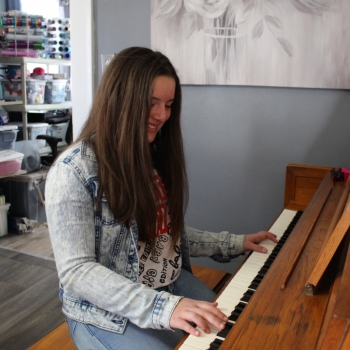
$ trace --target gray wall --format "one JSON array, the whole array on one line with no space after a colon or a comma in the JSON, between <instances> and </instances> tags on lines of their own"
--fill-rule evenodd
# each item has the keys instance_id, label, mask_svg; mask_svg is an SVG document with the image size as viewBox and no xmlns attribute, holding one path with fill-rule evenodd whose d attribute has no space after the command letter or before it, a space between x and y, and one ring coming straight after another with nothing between
<instances>
[{"instance_id":1,"label":"gray wall","mask_svg":"<svg viewBox=\"0 0 350 350\"><path fill-rule=\"evenodd\" d=\"M297 163L343 167L350 167L350 157L348 149L350 130L350 92L343 90L298 89L236 86L183 86L183 129L190 187L190 200L186 218L187 224L197 228L216 231L227 230L237 233L250 233L268 228L283 207L285 172L287 163ZM95 0L94 17L96 28L95 37L97 70L96 81L100 80L101 72L100 55L118 52L127 47L136 45L150 47L150 2L142 0L117 1L113 0ZM236 264L218 264L202 258L192 260L198 264L230 271Z\"/></svg>"}]
</instances>

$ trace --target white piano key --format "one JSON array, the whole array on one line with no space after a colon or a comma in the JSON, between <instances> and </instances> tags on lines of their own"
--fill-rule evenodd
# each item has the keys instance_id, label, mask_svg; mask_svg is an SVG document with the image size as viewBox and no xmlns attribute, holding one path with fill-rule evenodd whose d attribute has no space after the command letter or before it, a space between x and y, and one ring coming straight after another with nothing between
<instances>
[{"instance_id":1,"label":"white piano key","mask_svg":"<svg viewBox=\"0 0 350 350\"><path fill-rule=\"evenodd\" d=\"M204 348L194 347L185 343L183 343L180 348L182 350L191 350L206 349Z\"/></svg>"},{"instance_id":2,"label":"white piano key","mask_svg":"<svg viewBox=\"0 0 350 350\"><path fill-rule=\"evenodd\" d=\"M189 345L197 349L205 349L208 347L210 343L214 341L217 336L217 333L212 332L208 334L207 334L200 330L201 334L197 337L198 336L189 335L184 343L184 344ZM206 347L202 347L206 345L208 346Z\"/></svg>"},{"instance_id":3,"label":"white piano key","mask_svg":"<svg viewBox=\"0 0 350 350\"><path fill-rule=\"evenodd\" d=\"M244 294L245 293L240 293L242 294L234 294L231 296L227 295L225 296L221 295L218 299L218 301L219 305L231 305L231 312L233 311L232 306L234 306L239 303L240 300Z\"/></svg>"}]
</instances>

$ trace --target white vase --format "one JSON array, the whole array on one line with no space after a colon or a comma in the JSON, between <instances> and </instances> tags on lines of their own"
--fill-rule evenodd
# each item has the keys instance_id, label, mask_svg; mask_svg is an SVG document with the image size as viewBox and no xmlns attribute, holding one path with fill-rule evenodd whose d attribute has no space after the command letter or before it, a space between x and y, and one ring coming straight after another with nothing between
<instances>
[{"instance_id":1,"label":"white vase","mask_svg":"<svg viewBox=\"0 0 350 350\"><path fill-rule=\"evenodd\" d=\"M215 27L217 28L208 28L204 30L205 42L204 40L205 50L205 64L206 84L219 84L234 85L245 84L246 76L246 63L247 40L245 31L234 28Z\"/></svg>"}]
</instances>

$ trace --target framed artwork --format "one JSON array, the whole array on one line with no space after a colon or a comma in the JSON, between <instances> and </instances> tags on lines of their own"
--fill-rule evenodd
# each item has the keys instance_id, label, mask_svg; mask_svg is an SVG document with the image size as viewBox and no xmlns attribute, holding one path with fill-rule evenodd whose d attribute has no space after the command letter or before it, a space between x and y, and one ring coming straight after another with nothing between
<instances>
[{"instance_id":1,"label":"framed artwork","mask_svg":"<svg viewBox=\"0 0 350 350\"><path fill-rule=\"evenodd\" d=\"M350 0L151 0L151 48L167 55L177 69L183 84L239 85L338 89L350 89Z\"/></svg>"}]
</instances>

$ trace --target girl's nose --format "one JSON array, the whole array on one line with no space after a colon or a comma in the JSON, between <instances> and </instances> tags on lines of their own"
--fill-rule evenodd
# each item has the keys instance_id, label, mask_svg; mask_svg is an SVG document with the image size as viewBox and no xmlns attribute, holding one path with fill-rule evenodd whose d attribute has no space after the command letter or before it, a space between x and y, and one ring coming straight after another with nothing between
<instances>
[{"instance_id":1,"label":"girl's nose","mask_svg":"<svg viewBox=\"0 0 350 350\"><path fill-rule=\"evenodd\" d=\"M161 121L165 121L167 118L167 110L165 106L157 106L157 107L154 112L153 117L158 120Z\"/></svg>"}]
</instances>

